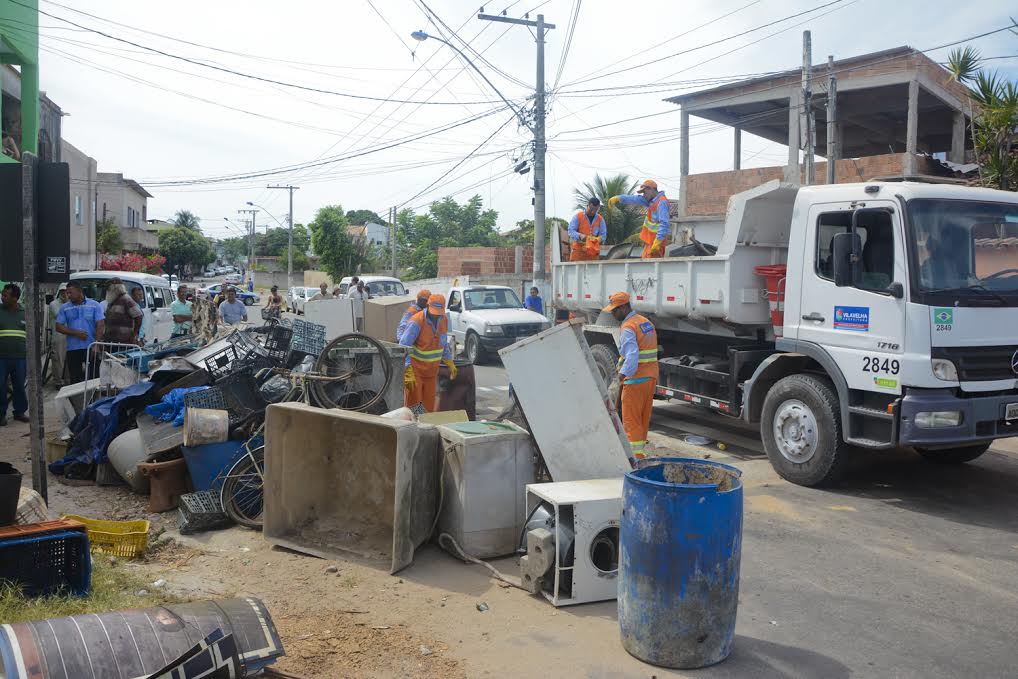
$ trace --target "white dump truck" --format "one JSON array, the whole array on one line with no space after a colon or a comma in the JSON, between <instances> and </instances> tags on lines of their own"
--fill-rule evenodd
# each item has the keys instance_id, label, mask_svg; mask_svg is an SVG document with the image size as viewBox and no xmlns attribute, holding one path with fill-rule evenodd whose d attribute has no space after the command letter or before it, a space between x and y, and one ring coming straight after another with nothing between
<instances>
[{"instance_id":1,"label":"white dump truck","mask_svg":"<svg viewBox=\"0 0 1018 679\"><path fill-rule=\"evenodd\" d=\"M553 239L553 307L587 317L585 333L604 376L615 370L619 329L610 315L599 312L614 291L628 291L634 309L650 318L658 329L660 366L659 397L679 399L758 424L766 452L776 471L789 481L810 486L836 481L854 448L887 449L909 445L931 461L963 463L984 453L994 439L1018 435L1018 194L925 181L874 181L865 183L802 187L773 182L731 197L722 234L716 244L673 245L665 258L566 263L559 241ZM710 252L714 255L673 256L693 250Z\"/></svg>"}]
</instances>

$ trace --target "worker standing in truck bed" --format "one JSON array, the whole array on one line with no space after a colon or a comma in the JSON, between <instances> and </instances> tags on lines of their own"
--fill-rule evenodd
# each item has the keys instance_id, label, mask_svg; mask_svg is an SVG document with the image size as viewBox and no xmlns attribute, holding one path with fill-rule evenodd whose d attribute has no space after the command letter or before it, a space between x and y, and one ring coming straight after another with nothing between
<instances>
[{"instance_id":1,"label":"worker standing in truck bed","mask_svg":"<svg viewBox=\"0 0 1018 679\"><path fill-rule=\"evenodd\" d=\"M658 190L657 182L649 179L641 183L637 191L637 195L626 195L614 196L608 199L608 208L616 207L619 203L640 205L646 208L646 214L639 238L644 245L642 259L663 257L669 240L670 228L669 215L670 205L664 193Z\"/></svg>"},{"instance_id":2,"label":"worker standing in truck bed","mask_svg":"<svg viewBox=\"0 0 1018 679\"><path fill-rule=\"evenodd\" d=\"M632 310L629 295L622 291L611 295L609 305L602 310L611 314L622 326L619 341L620 356L619 379L622 385L621 401L623 425L635 459L644 459L655 391L659 376L658 357L658 343L656 329L648 319Z\"/></svg>"}]
</instances>

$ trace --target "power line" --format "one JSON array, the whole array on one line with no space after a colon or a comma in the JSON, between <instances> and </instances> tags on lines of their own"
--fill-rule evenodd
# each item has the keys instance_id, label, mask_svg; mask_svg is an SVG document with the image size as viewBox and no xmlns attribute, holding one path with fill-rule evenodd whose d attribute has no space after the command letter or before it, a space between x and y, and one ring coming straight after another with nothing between
<instances>
[{"instance_id":1,"label":"power line","mask_svg":"<svg viewBox=\"0 0 1018 679\"><path fill-rule=\"evenodd\" d=\"M285 87L322 94L369 101L385 101L411 104L422 103L432 105L484 105L498 103L494 101L478 101L474 102L448 101L395 100L387 98L356 94L296 84L248 73L225 67L174 54L140 44L124 38L118 37L97 29L87 27L65 18L51 14L40 9L39 13L116 41L131 45L160 55L168 58L175 59L210 69L261 82L269 83ZM7 0L28 9L36 9L18 0Z\"/></svg>"},{"instance_id":2,"label":"power line","mask_svg":"<svg viewBox=\"0 0 1018 679\"><path fill-rule=\"evenodd\" d=\"M578 21L579 12L581 8L582 0L574 0L573 7L564 45L561 55L555 78L552 87L552 91L556 90L563 74L564 69L570 50L573 38Z\"/></svg>"}]
</instances>

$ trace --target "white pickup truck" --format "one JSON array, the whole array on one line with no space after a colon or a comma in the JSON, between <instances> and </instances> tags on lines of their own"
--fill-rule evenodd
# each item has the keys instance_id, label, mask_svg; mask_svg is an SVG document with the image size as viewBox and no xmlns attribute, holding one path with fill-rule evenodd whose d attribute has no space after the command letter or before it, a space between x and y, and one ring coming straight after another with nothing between
<instances>
[{"instance_id":1,"label":"white pickup truck","mask_svg":"<svg viewBox=\"0 0 1018 679\"><path fill-rule=\"evenodd\" d=\"M550 321L544 316L524 308L513 288L498 286L464 286L450 288L447 297L447 313L449 320L449 331L456 338L458 346L462 346L468 360L475 364L482 364L488 355L512 344L523 338L536 334L550 327Z\"/></svg>"},{"instance_id":2,"label":"white pickup truck","mask_svg":"<svg viewBox=\"0 0 1018 679\"><path fill-rule=\"evenodd\" d=\"M650 318L658 329L660 366L659 396L680 399L758 424L765 448L774 469L787 480L807 486L836 481L854 448L887 449L908 445L930 460L948 463L968 462L986 451L994 439L1018 435L1018 194L931 182L873 181L865 183L802 187L772 182L732 197L715 255L568 263L553 238L553 307L587 316L585 334L604 375L614 370L619 329L611 316L599 312L614 291L629 291L634 309ZM787 266L776 286L784 300L768 299L765 279L755 273L756 266ZM772 323L771 308L783 312L783 328Z\"/></svg>"}]
</instances>

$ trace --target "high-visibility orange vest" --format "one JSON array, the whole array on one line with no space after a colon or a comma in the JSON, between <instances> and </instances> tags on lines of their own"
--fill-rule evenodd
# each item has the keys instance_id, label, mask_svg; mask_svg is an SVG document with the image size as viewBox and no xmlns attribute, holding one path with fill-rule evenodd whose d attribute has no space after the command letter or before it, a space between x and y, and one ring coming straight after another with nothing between
<instances>
[{"instance_id":1,"label":"high-visibility orange vest","mask_svg":"<svg viewBox=\"0 0 1018 679\"><path fill-rule=\"evenodd\" d=\"M603 224L603 217L599 214L596 216L592 225L584 210L580 210L576 215L578 223L577 230L579 233L589 238L593 232L595 227L599 222ZM571 242L571 252L583 252L587 246L583 243L576 240Z\"/></svg>"},{"instance_id":2,"label":"high-visibility orange vest","mask_svg":"<svg viewBox=\"0 0 1018 679\"><path fill-rule=\"evenodd\" d=\"M420 329L419 334L411 350L410 356L415 375L426 378L437 376L444 351L441 344L441 337L447 334L448 320L446 316L440 317L437 333L426 318L427 310L421 310L410 319L409 323L417 324Z\"/></svg>"},{"instance_id":3,"label":"high-visibility orange vest","mask_svg":"<svg viewBox=\"0 0 1018 679\"><path fill-rule=\"evenodd\" d=\"M657 233L660 227L660 223L654 221L654 215L660 203L667 200L663 192L658 194L648 207L640 236L640 240L647 245L651 245L656 239Z\"/></svg>"},{"instance_id":4,"label":"high-visibility orange vest","mask_svg":"<svg viewBox=\"0 0 1018 679\"><path fill-rule=\"evenodd\" d=\"M624 329L630 329L635 333L639 350L638 369L628 379L648 377L657 380L659 376L658 355L658 345L656 331L652 323L644 316L636 314L623 322L621 326Z\"/></svg>"}]
</instances>

